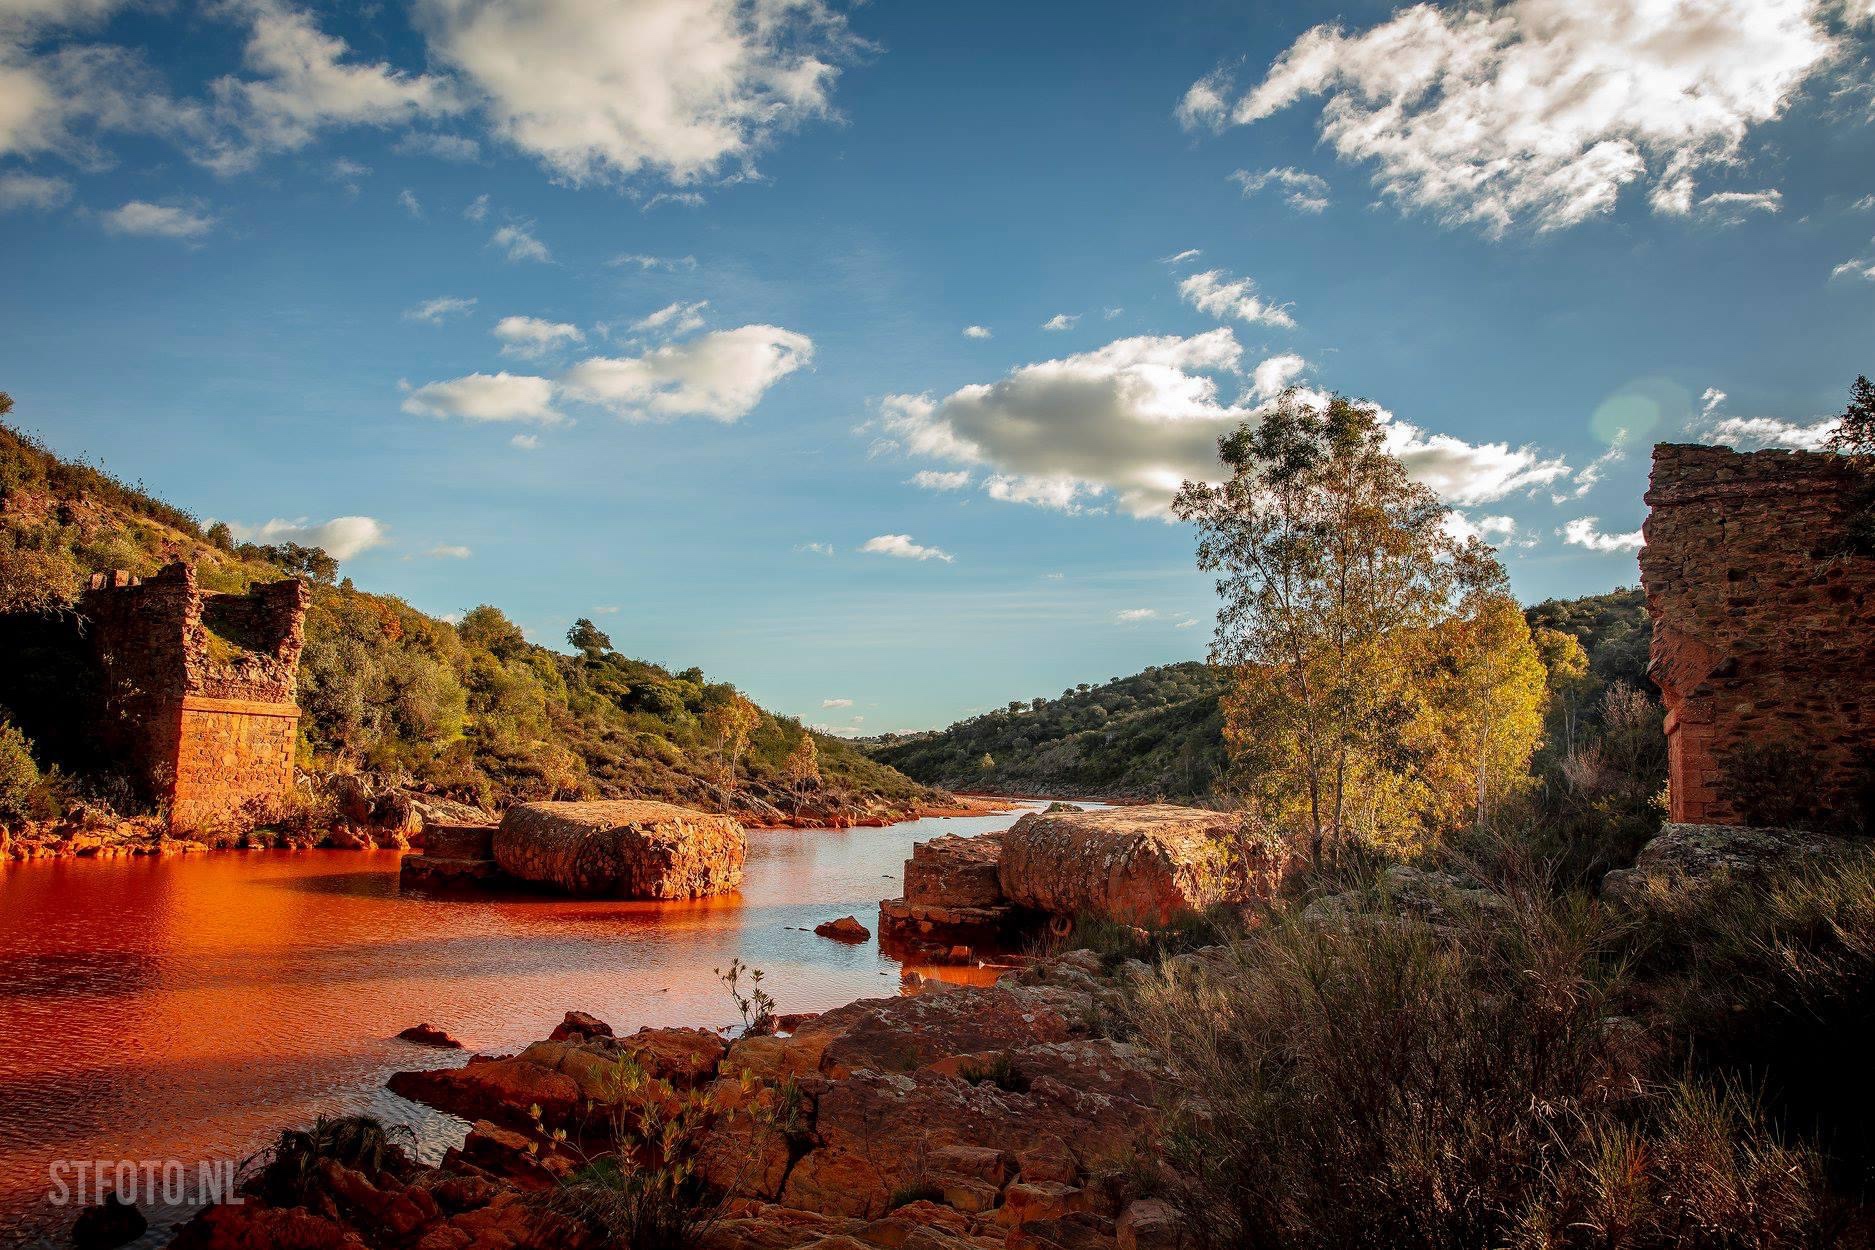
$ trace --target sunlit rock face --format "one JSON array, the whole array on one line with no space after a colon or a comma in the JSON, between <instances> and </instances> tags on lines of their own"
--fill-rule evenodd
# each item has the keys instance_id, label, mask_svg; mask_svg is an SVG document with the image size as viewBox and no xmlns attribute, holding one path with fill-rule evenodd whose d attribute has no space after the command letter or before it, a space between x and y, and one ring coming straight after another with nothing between
<instances>
[{"instance_id":1,"label":"sunlit rock face","mask_svg":"<svg viewBox=\"0 0 1875 1250\"><path fill-rule=\"evenodd\" d=\"M1640 571L1654 628L1650 673L1663 692L1670 754L1670 820L1690 824L1836 824L1868 804L1875 768L1875 559L1853 538L1854 519L1870 502L1875 483L1839 454L1771 450L1741 453L1722 447L1664 444L1655 447Z\"/></svg>"},{"instance_id":2,"label":"sunlit rock face","mask_svg":"<svg viewBox=\"0 0 1875 1250\"><path fill-rule=\"evenodd\" d=\"M524 803L507 811L492 840L493 860L507 876L586 897L669 899L705 896L733 890L742 883L747 837L735 819L650 800Z\"/></svg>"},{"instance_id":3,"label":"sunlit rock face","mask_svg":"<svg viewBox=\"0 0 1875 1250\"><path fill-rule=\"evenodd\" d=\"M1054 811L1029 814L1003 835L998 874L1001 891L1011 904L1059 916L1091 916L1123 924L1150 927L1165 926L1180 916L1223 903L1242 903L1270 891L1280 876L1280 866L1243 836L1239 817L1210 810L1168 805L1152 805L1089 811Z\"/></svg>"}]
</instances>

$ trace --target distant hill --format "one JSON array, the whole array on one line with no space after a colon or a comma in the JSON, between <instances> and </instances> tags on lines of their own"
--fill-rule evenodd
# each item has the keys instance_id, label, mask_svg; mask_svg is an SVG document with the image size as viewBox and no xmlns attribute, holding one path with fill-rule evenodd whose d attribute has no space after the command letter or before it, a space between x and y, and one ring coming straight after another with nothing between
<instances>
[{"instance_id":1,"label":"distant hill","mask_svg":"<svg viewBox=\"0 0 1875 1250\"><path fill-rule=\"evenodd\" d=\"M1059 698L1021 702L927 733L883 736L865 741L875 758L920 781L957 790L1070 797L1160 799L1200 803L1217 800L1216 784L1225 764L1219 697L1228 686L1225 674L1201 662L1185 662L1063 692ZM1646 673L1651 626L1639 588L1621 589L1571 600L1549 600L1525 610L1528 622L1574 635L1589 657L1592 684L1583 704L1593 710L1606 686L1620 680L1653 695Z\"/></svg>"},{"instance_id":2,"label":"distant hill","mask_svg":"<svg viewBox=\"0 0 1875 1250\"><path fill-rule=\"evenodd\" d=\"M726 803L750 820L877 817L948 800L841 739L813 733L822 785L791 783L784 764L808 733L797 721L760 712L749 734L733 796L721 792L722 756L704 721L709 709L736 697L735 689L692 668L676 672L619 654L602 635L588 635L582 654L567 655L530 642L496 607L479 607L456 624L423 614L396 597L359 590L318 549L235 543L224 525L204 529L193 515L93 467L64 460L0 423L0 653L0 715L34 736L38 763L79 771L71 785L103 784L85 776L84 735L68 714L84 675L65 642L77 635L72 606L91 572L119 567L146 576L173 559L193 562L204 589L227 592L298 573L315 583L299 677L303 766L310 771L369 772L394 785L489 807L544 797L654 797L711 808Z\"/></svg>"},{"instance_id":3,"label":"distant hill","mask_svg":"<svg viewBox=\"0 0 1875 1250\"><path fill-rule=\"evenodd\" d=\"M990 793L1119 798L1165 798L1191 802L1206 800L1224 762L1218 697L1227 685L1222 673L1200 662L1184 662L1065 691L1059 698L1019 702L927 734L885 736L867 741L875 758L925 783Z\"/></svg>"}]
</instances>

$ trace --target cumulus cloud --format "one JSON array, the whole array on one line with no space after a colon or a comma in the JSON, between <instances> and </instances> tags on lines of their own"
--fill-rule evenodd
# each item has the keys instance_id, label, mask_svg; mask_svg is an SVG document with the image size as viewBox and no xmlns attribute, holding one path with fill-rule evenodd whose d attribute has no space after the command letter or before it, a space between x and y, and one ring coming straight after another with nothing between
<instances>
[{"instance_id":1,"label":"cumulus cloud","mask_svg":"<svg viewBox=\"0 0 1875 1250\"><path fill-rule=\"evenodd\" d=\"M1623 533L1603 533L1597 527L1599 518L1592 516L1571 519L1557 532L1569 544L1583 547L1594 552L1609 553L1638 551L1644 544L1643 533L1639 530Z\"/></svg>"},{"instance_id":2,"label":"cumulus cloud","mask_svg":"<svg viewBox=\"0 0 1875 1250\"><path fill-rule=\"evenodd\" d=\"M1079 314L1058 313L1042 324L1041 328L1046 331L1065 331L1073 328L1080 318Z\"/></svg>"},{"instance_id":3,"label":"cumulus cloud","mask_svg":"<svg viewBox=\"0 0 1875 1250\"><path fill-rule=\"evenodd\" d=\"M918 561L938 560L947 563L953 562L954 557L941 549L916 543L907 534L888 534L872 537L858 549L862 552Z\"/></svg>"},{"instance_id":4,"label":"cumulus cloud","mask_svg":"<svg viewBox=\"0 0 1875 1250\"><path fill-rule=\"evenodd\" d=\"M943 471L933 470L920 470L908 482L922 489L937 491L953 491L963 489L969 485L973 476L970 470Z\"/></svg>"},{"instance_id":5,"label":"cumulus cloud","mask_svg":"<svg viewBox=\"0 0 1875 1250\"><path fill-rule=\"evenodd\" d=\"M1447 511L1443 524L1446 533L1455 540L1461 543L1473 538L1495 545L1500 545L1515 536L1517 526L1515 520L1508 516L1484 516L1473 518L1457 510Z\"/></svg>"},{"instance_id":6,"label":"cumulus cloud","mask_svg":"<svg viewBox=\"0 0 1875 1250\"><path fill-rule=\"evenodd\" d=\"M403 315L405 319L426 322L430 324L439 324L453 316L464 315L473 310L478 300L473 297L436 297L406 310Z\"/></svg>"},{"instance_id":7,"label":"cumulus cloud","mask_svg":"<svg viewBox=\"0 0 1875 1250\"><path fill-rule=\"evenodd\" d=\"M1840 58L1847 43L1828 29L1838 0L1684 0L1640 5L1627 0L1509 0L1498 5L1413 6L1358 34L1325 24L1306 31L1272 63L1260 81L1240 93L1222 70L1191 86L1177 112L1186 126L1218 128L1255 123L1310 96L1324 97L1318 128L1341 159L1370 165L1382 194L1451 223L1473 223L1494 236L1521 222L1550 231L1611 211L1624 187L1643 184L1654 212L1685 216L1699 206L1697 176L1738 162L1751 130L1782 115L1810 79Z\"/></svg>"},{"instance_id":8,"label":"cumulus cloud","mask_svg":"<svg viewBox=\"0 0 1875 1250\"><path fill-rule=\"evenodd\" d=\"M267 544L294 543L322 548L334 559L343 561L386 541L385 529L380 522L368 516L344 516L313 524L305 518L294 520L275 518L258 525L229 522L230 532L240 541Z\"/></svg>"},{"instance_id":9,"label":"cumulus cloud","mask_svg":"<svg viewBox=\"0 0 1875 1250\"><path fill-rule=\"evenodd\" d=\"M965 337L982 340L992 338L992 332L989 328L974 324L965 327L962 332Z\"/></svg>"},{"instance_id":10,"label":"cumulus cloud","mask_svg":"<svg viewBox=\"0 0 1875 1250\"><path fill-rule=\"evenodd\" d=\"M211 215L189 208L132 200L117 208L103 213L101 219L105 229L113 234L197 240L214 228L217 220Z\"/></svg>"},{"instance_id":11,"label":"cumulus cloud","mask_svg":"<svg viewBox=\"0 0 1875 1250\"><path fill-rule=\"evenodd\" d=\"M1307 361L1298 354L1286 353L1267 358L1256 365L1251 374L1251 394L1258 399L1268 400L1277 396L1308 368Z\"/></svg>"},{"instance_id":12,"label":"cumulus cloud","mask_svg":"<svg viewBox=\"0 0 1875 1250\"><path fill-rule=\"evenodd\" d=\"M1120 623L1137 623L1158 618L1159 614L1156 609L1148 608L1135 608L1120 611L1115 614L1115 622Z\"/></svg>"},{"instance_id":13,"label":"cumulus cloud","mask_svg":"<svg viewBox=\"0 0 1875 1250\"><path fill-rule=\"evenodd\" d=\"M707 299L689 303L679 301L673 302L634 322L631 329L640 332L650 332L655 331L675 335L688 333L704 325L703 310L708 307Z\"/></svg>"},{"instance_id":14,"label":"cumulus cloud","mask_svg":"<svg viewBox=\"0 0 1875 1250\"><path fill-rule=\"evenodd\" d=\"M531 224L510 224L499 227L491 237L490 244L503 250L510 262L529 261L551 263L551 255L548 248L533 235Z\"/></svg>"},{"instance_id":15,"label":"cumulus cloud","mask_svg":"<svg viewBox=\"0 0 1875 1250\"><path fill-rule=\"evenodd\" d=\"M1292 167L1284 166L1253 172L1241 169L1235 171L1228 177L1240 186L1245 198L1274 186L1291 207L1308 214L1320 214L1331 204L1329 184L1322 177Z\"/></svg>"},{"instance_id":16,"label":"cumulus cloud","mask_svg":"<svg viewBox=\"0 0 1875 1250\"><path fill-rule=\"evenodd\" d=\"M491 331L503 343L502 354L525 357L538 357L563 346L583 341L585 336L577 326L570 323L556 323L530 316L513 315L502 318Z\"/></svg>"},{"instance_id":17,"label":"cumulus cloud","mask_svg":"<svg viewBox=\"0 0 1875 1250\"><path fill-rule=\"evenodd\" d=\"M432 51L472 83L496 132L570 183L607 182L648 170L681 184L747 168L762 145L778 131L830 113L830 94L849 43L843 17L822 0L762 0L753 4L703 0L533 0L525 4L454 0L422 0L417 9Z\"/></svg>"},{"instance_id":18,"label":"cumulus cloud","mask_svg":"<svg viewBox=\"0 0 1875 1250\"><path fill-rule=\"evenodd\" d=\"M621 415L636 419L699 416L732 423L751 411L773 385L812 362L814 346L809 336L771 325L748 325L733 329L716 331L651 349L636 356L588 359L569 369L562 382L575 397L613 409Z\"/></svg>"},{"instance_id":19,"label":"cumulus cloud","mask_svg":"<svg viewBox=\"0 0 1875 1250\"><path fill-rule=\"evenodd\" d=\"M1219 374L1242 380L1243 351L1231 328L1223 327L1190 337L1148 336L1121 339L1089 352L1017 367L998 382L967 385L941 398L910 394L889 395L879 402L875 418L859 428L881 448L925 459L992 471L983 488L991 497L1072 511L1111 497L1123 511L1138 517L1168 517L1172 498L1184 480L1215 480L1221 469L1215 453L1218 438L1258 412L1243 399L1228 404L1220 398ZM1470 506L1555 480L1569 472L1563 459L1502 443L1476 444L1430 432L1381 410L1387 444L1415 475L1455 505ZM1294 369L1288 362L1265 373L1270 382Z\"/></svg>"},{"instance_id":20,"label":"cumulus cloud","mask_svg":"<svg viewBox=\"0 0 1875 1250\"><path fill-rule=\"evenodd\" d=\"M402 404L403 412L441 419L456 417L473 423L518 422L552 425L566 420L553 406L554 384L547 378L501 372L494 374L474 373L453 379L428 383L409 392Z\"/></svg>"},{"instance_id":21,"label":"cumulus cloud","mask_svg":"<svg viewBox=\"0 0 1875 1250\"><path fill-rule=\"evenodd\" d=\"M834 709L849 708L854 706L854 700L847 698L828 698L822 700L820 706L824 709Z\"/></svg>"},{"instance_id":22,"label":"cumulus cloud","mask_svg":"<svg viewBox=\"0 0 1875 1250\"><path fill-rule=\"evenodd\" d=\"M70 200L73 190L72 184L63 178L16 171L0 175L0 211L15 211L24 210L49 211L60 207Z\"/></svg>"},{"instance_id":23,"label":"cumulus cloud","mask_svg":"<svg viewBox=\"0 0 1875 1250\"><path fill-rule=\"evenodd\" d=\"M1840 425L1840 416L1823 416L1806 423L1770 416L1729 416L1721 411L1728 395L1717 388L1707 388L1702 395L1700 418L1705 424L1694 428L1699 440L1708 444L1752 448L1779 447L1798 450L1822 450Z\"/></svg>"},{"instance_id":24,"label":"cumulus cloud","mask_svg":"<svg viewBox=\"0 0 1875 1250\"><path fill-rule=\"evenodd\" d=\"M1248 278L1230 280L1223 270L1210 270L1187 276L1177 284L1180 296L1197 309L1221 320L1233 318L1247 323L1292 328L1296 324L1285 308L1268 304L1257 294L1254 282Z\"/></svg>"}]
</instances>

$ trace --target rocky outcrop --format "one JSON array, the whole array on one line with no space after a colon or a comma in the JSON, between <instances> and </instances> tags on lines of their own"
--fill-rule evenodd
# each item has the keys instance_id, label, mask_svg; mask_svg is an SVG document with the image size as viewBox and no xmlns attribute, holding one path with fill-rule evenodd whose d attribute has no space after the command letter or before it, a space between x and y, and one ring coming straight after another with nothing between
<instances>
[{"instance_id":1,"label":"rocky outcrop","mask_svg":"<svg viewBox=\"0 0 1875 1250\"><path fill-rule=\"evenodd\" d=\"M1282 863L1244 834L1239 818L1215 811L1162 804L1095 811L1030 813L1003 835L997 880L1009 903L1058 916L1088 915L1126 925L1156 927L1217 904L1243 902L1270 892L1280 878Z\"/></svg>"},{"instance_id":2,"label":"rocky outcrop","mask_svg":"<svg viewBox=\"0 0 1875 1250\"><path fill-rule=\"evenodd\" d=\"M849 944L864 943L870 939L871 931L858 921L856 916L848 915L816 926L814 931L816 935Z\"/></svg>"},{"instance_id":3,"label":"rocky outcrop","mask_svg":"<svg viewBox=\"0 0 1875 1250\"><path fill-rule=\"evenodd\" d=\"M1667 824L1641 851L1632 867L1606 873L1601 887L1604 899L1618 906L1644 910L1657 900L1681 899L1698 892L1730 886L1754 886L1805 865L1821 867L1858 851L1858 843L1826 835L1793 830L1694 824Z\"/></svg>"},{"instance_id":4,"label":"rocky outcrop","mask_svg":"<svg viewBox=\"0 0 1875 1250\"><path fill-rule=\"evenodd\" d=\"M1741 454L1724 447L1660 444L1655 449L1639 570L1654 626L1650 671L1667 707L1671 819L1689 824L1844 823L1875 819L1869 805L1875 767L1875 666L1867 661L1875 626L1875 560L1851 536L1852 519L1868 502L1875 485L1847 456L1767 450Z\"/></svg>"},{"instance_id":5,"label":"rocky outcrop","mask_svg":"<svg viewBox=\"0 0 1875 1250\"><path fill-rule=\"evenodd\" d=\"M733 819L651 800L529 803L512 808L504 816L492 839L493 859L506 876L584 896L654 899L688 898L731 891L741 884L747 842L741 826Z\"/></svg>"},{"instance_id":6,"label":"rocky outcrop","mask_svg":"<svg viewBox=\"0 0 1875 1250\"><path fill-rule=\"evenodd\" d=\"M462 1043L446 1031L428 1022L424 1022L401 1030L397 1035L399 1039L409 1041L420 1045L431 1046L443 1049L462 1049Z\"/></svg>"},{"instance_id":7,"label":"rocky outcrop","mask_svg":"<svg viewBox=\"0 0 1875 1250\"><path fill-rule=\"evenodd\" d=\"M968 960L977 950L1008 945L1015 936L1016 914L1003 895L997 872L1002 850L1002 833L970 837L946 835L914 845L912 857L904 863L904 897L882 901L880 908L881 948L900 956L937 960Z\"/></svg>"}]
</instances>

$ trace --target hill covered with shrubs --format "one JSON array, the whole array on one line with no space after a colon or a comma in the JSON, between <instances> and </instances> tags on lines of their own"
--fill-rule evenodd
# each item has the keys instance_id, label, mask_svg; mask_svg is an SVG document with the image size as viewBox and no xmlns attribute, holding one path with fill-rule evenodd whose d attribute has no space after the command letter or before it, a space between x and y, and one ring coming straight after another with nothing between
<instances>
[{"instance_id":1,"label":"hill covered with shrubs","mask_svg":"<svg viewBox=\"0 0 1875 1250\"><path fill-rule=\"evenodd\" d=\"M144 576L177 559L192 562L204 590L229 593L297 573L314 585L299 676L301 768L311 774L363 773L377 783L492 808L529 799L644 796L733 812L757 822L882 819L948 799L848 744L757 708L726 682L624 656L588 621L570 633L571 655L530 641L496 606L477 607L456 624L422 613L395 596L360 590L317 548L236 543L225 525L203 527L193 515L93 466L67 461L0 423L0 648L14 652L0 678L0 821L51 816L84 801L134 809L126 787L86 753L86 736L72 709L84 703L76 603L91 573L117 567Z\"/></svg>"}]
</instances>

